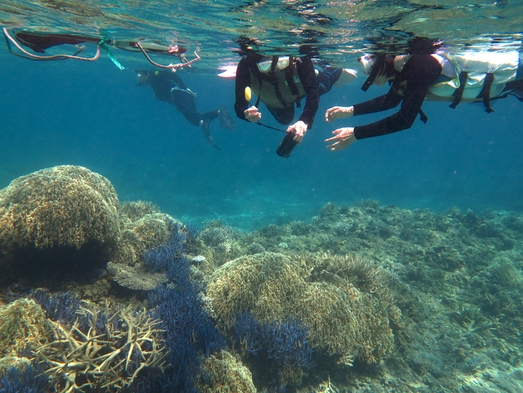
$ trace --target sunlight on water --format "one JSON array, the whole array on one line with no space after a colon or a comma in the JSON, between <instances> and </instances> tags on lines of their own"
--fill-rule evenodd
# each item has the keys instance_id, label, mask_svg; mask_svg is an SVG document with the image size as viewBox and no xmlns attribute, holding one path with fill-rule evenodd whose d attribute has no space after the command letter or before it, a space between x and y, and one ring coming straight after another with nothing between
<instances>
[{"instance_id":1,"label":"sunlight on water","mask_svg":"<svg viewBox=\"0 0 523 393\"><path fill-rule=\"evenodd\" d=\"M343 63L348 54L359 53L374 47L376 43L388 43L391 50L401 51L410 37L419 36L443 40L447 46L462 46L466 44L498 42L511 42L521 38L521 16L523 12L523 2L508 5L508 1L474 1L456 5L456 1L380 1L362 0L340 1L251 1L247 2L225 1L157 1L153 2L119 1L107 3L103 1L71 1L37 0L33 1L5 1L0 7L0 22L3 26L41 31L58 31L123 40L147 39L166 44L177 44L188 48L190 53L196 49L204 55L203 65L215 67L217 61L231 60L231 49L236 47L235 39L240 36L254 37L263 44L262 50L266 52L289 53L296 52L300 44L313 44L320 48L322 54L335 63Z\"/></svg>"}]
</instances>

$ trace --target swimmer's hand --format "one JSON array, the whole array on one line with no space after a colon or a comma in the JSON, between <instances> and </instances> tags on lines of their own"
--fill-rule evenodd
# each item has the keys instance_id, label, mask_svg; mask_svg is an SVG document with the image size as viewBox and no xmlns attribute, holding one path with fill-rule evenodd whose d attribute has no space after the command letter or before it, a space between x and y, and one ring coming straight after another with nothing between
<instances>
[{"instance_id":1,"label":"swimmer's hand","mask_svg":"<svg viewBox=\"0 0 523 393\"><path fill-rule=\"evenodd\" d=\"M298 143L302 143L301 142L304 136L307 131L307 124L300 120L301 121L298 121L294 124L289 126L286 131L288 133L292 133L295 135L294 136L293 140Z\"/></svg>"},{"instance_id":2,"label":"swimmer's hand","mask_svg":"<svg viewBox=\"0 0 523 393\"><path fill-rule=\"evenodd\" d=\"M257 107L255 106L251 106L251 107L245 110L244 113L245 119L251 122L256 122L260 120L262 116L261 112L259 112Z\"/></svg>"},{"instance_id":3,"label":"swimmer's hand","mask_svg":"<svg viewBox=\"0 0 523 393\"><path fill-rule=\"evenodd\" d=\"M343 128L337 129L332 132L334 136L325 140L324 142L332 144L326 146L326 148L332 151L339 151L343 150L349 146L357 140L354 134L354 128L352 127Z\"/></svg>"},{"instance_id":4,"label":"swimmer's hand","mask_svg":"<svg viewBox=\"0 0 523 393\"><path fill-rule=\"evenodd\" d=\"M329 123L336 119L341 118L345 118L350 117L354 115L354 106L346 107L335 106L335 107L330 108L326 111L325 116L325 120Z\"/></svg>"}]
</instances>

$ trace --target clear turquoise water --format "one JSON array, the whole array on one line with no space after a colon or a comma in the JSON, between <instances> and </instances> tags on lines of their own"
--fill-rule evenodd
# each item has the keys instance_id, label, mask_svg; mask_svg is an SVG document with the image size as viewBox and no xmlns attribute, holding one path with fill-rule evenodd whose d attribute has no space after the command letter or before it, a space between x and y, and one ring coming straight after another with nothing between
<instances>
[{"instance_id":1,"label":"clear turquoise water","mask_svg":"<svg viewBox=\"0 0 523 393\"><path fill-rule=\"evenodd\" d=\"M350 105L383 93L385 88L372 87L366 94L360 91L362 79L323 96L313 129L287 161L274 153L282 134L236 119L236 131L221 129L216 122L210 126L220 152L208 143L199 128L191 126L172 106L155 100L152 89L137 87L134 69L150 67L141 54L113 50L126 69L118 70L104 54L97 62L62 61L35 62L10 55L5 44L0 52L2 91L0 98L0 188L17 177L47 167L64 164L82 165L105 176L113 183L121 200L149 200L174 217L194 224L215 219L245 230L292 220L310 220L326 202L351 203L366 199L408 208L426 208L440 212L455 206L467 210L522 210L522 103L511 97L494 103L494 113L486 114L481 104L462 104L454 111L443 103L425 103L424 110L430 119L426 125L417 120L412 129L388 136L361 141L340 153L327 152L322 141L338 126L374 121L387 113L327 125L322 114L332 105ZM507 43L521 38L522 1L473 2L458 6L452 1L347 1L297 2L168 1L158 2L118 1L108 2L6 1L0 7L0 22L7 27L73 32L118 39L148 38L164 44L177 43L199 53L203 60L178 73L199 97L198 106L202 112L226 105L233 113L234 81L217 77L220 65L233 64L240 59L232 50L239 35L250 35L262 41L267 52L294 52L300 43L315 41L323 58L339 66L357 68L357 56L377 40L404 41L410 33L442 39L448 46L485 45L495 38ZM263 118L268 125L278 126L268 115Z\"/></svg>"}]
</instances>

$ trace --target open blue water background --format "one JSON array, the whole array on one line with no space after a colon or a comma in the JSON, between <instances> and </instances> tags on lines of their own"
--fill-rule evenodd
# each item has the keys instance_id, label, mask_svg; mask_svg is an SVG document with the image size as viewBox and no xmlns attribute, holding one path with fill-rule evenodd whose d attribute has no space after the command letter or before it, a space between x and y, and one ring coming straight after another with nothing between
<instances>
[{"instance_id":1,"label":"open blue water background","mask_svg":"<svg viewBox=\"0 0 523 393\"><path fill-rule=\"evenodd\" d=\"M289 159L281 159L274 152L282 137L280 133L237 119L235 132L220 128L217 120L210 125L220 152L210 145L199 128L191 125L170 105L156 100L150 87L137 87L134 67L118 70L107 58L94 63L66 61L58 62L35 62L3 55L0 67L3 80L0 98L1 131L0 136L0 186L5 187L15 178L43 168L66 164L84 166L107 177L114 185L121 200L147 200L158 204L162 210L191 223L219 219L245 230L293 219L309 220L326 202L351 203L370 198L385 204L442 211L453 206L478 211L485 209L522 210L523 154L522 103L511 97L495 102L495 113L487 114L481 104L462 104L454 111L445 103L425 102L424 109L429 118L427 125L417 121L410 130L383 137L359 141L344 151L335 153L325 150L323 140L338 126L373 120L372 116L342 120L328 125L323 119L324 110L334 105L350 105L384 92L386 88L373 87L366 93L360 92L360 81L333 90L322 98L314 126ZM195 69L178 71L189 87L198 94L200 111L212 110L224 103L233 116L234 82ZM277 126L266 110L263 120L270 125Z\"/></svg>"},{"instance_id":2,"label":"open blue water background","mask_svg":"<svg viewBox=\"0 0 523 393\"><path fill-rule=\"evenodd\" d=\"M84 166L107 177L115 187L121 200L146 200L155 203L164 211L186 222L195 224L216 219L247 231L271 223L311 219L326 202L351 204L367 198L407 208L427 208L441 213L453 206L478 212L489 209L522 211L523 207L523 157L520 150L523 145L522 103L511 97L495 102L494 113L487 114L481 104L461 104L454 111L445 103L426 102L423 108L429 118L427 125L418 120L411 129L387 136L359 141L344 151L334 153L326 150L323 141L337 127L367 123L383 117L388 113L341 120L329 125L323 119L325 110L334 105L350 105L385 93L388 87L373 87L365 94L360 88L364 78L322 96L314 126L288 160L274 154L283 134L237 119L235 131L220 128L217 119L211 123L212 134L220 152L210 145L199 128L191 125L171 105L156 100L150 87L137 87L135 69L151 67L140 54L126 55L122 60L126 68L119 71L104 54L98 62L61 61L35 62L10 55L4 43L0 47L0 73L2 77L0 100L0 187L5 187L15 178L43 168L64 164ZM225 104L233 116L234 80L217 78L218 67L201 69L197 62L193 68L180 70L179 74L190 88L198 94L198 107L202 113ZM338 65L357 68L357 54L336 57ZM263 120L268 125L279 126L265 109ZM204 46L199 53L205 58ZM235 36L231 32L229 46Z\"/></svg>"}]
</instances>

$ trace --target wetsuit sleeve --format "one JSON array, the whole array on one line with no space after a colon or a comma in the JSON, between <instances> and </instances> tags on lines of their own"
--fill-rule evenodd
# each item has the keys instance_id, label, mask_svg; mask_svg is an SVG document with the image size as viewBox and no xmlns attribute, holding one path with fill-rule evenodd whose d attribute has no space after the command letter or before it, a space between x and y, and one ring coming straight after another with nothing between
<instances>
[{"instance_id":1,"label":"wetsuit sleeve","mask_svg":"<svg viewBox=\"0 0 523 393\"><path fill-rule=\"evenodd\" d=\"M238 118L246 120L245 118L244 111L249 108L249 104L245 98L245 88L249 85L250 81L250 75L248 67L247 58L242 58L239 63L237 67L235 83L235 102L234 107L236 114Z\"/></svg>"},{"instance_id":2,"label":"wetsuit sleeve","mask_svg":"<svg viewBox=\"0 0 523 393\"><path fill-rule=\"evenodd\" d=\"M372 100L354 106L354 116L382 111L395 107L402 101L400 110L396 113L384 119L377 122L362 126L356 126L354 132L356 139L360 139L384 135L410 128L415 120L420 110L430 85L434 82L441 72L441 66L438 61L429 55L418 55L411 58L405 65L400 74L396 76L393 85L387 94Z\"/></svg>"},{"instance_id":3,"label":"wetsuit sleeve","mask_svg":"<svg viewBox=\"0 0 523 393\"><path fill-rule=\"evenodd\" d=\"M297 72L306 94L306 100L303 111L299 119L308 125L308 129L311 129L313 124L314 118L319 106L319 94L318 83L316 78L314 66L310 57L306 56L300 59L303 61L297 63Z\"/></svg>"}]
</instances>

